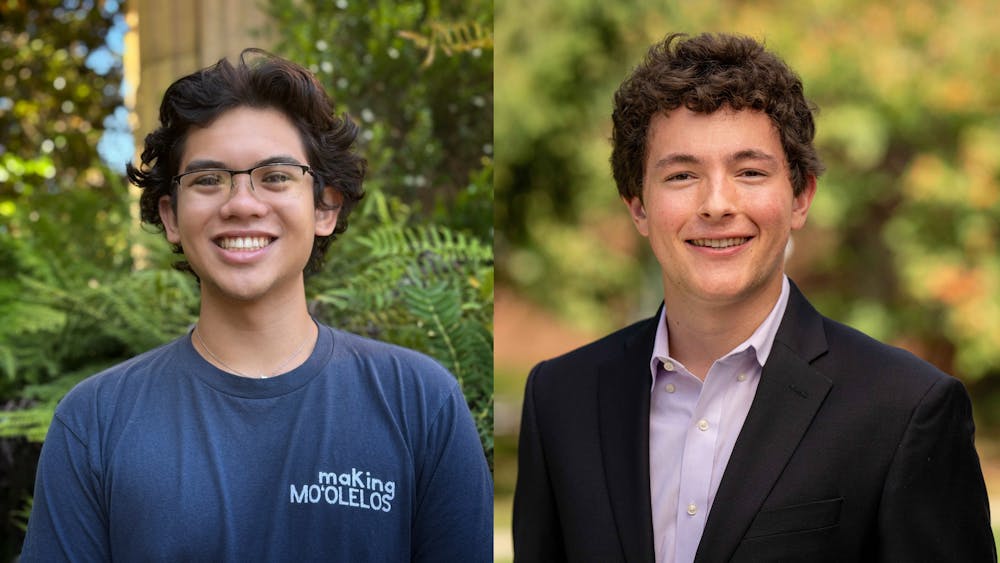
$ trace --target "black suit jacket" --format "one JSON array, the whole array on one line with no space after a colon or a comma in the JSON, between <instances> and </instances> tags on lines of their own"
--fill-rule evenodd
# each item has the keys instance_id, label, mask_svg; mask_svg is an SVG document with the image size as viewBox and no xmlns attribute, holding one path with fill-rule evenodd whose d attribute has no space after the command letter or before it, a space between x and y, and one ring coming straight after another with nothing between
<instances>
[{"instance_id":1,"label":"black suit jacket","mask_svg":"<svg viewBox=\"0 0 1000 563\"><path fill-rule=\"evenodd\" d=\"M696 562L750 561L936 561L975 562L996 561L986 490L974 442L970 401L962 383L905 351L888 346L818 314L793 284L788 304L755 397L720 484L697 553ZM654 561L649 479L650 361L658 317L653 317L534 368L526 385L520 437L518 477L514 503L514 550L517 563L572 561Z\"/></svg>"}]
</instances>

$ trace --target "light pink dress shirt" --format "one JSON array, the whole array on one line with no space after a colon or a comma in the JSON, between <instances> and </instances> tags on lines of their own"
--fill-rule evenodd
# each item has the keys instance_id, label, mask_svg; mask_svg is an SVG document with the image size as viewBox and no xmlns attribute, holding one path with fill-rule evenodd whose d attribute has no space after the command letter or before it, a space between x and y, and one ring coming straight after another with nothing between
<instances>
[{"instance_id":1,"label":"light pink dress shirt","mask_svg":"<svg viewBox=\"0 0 1000 563\"><path fill-rule=\"evenodd\" d=\"M687 563L693 561L719 484L756 392L762 368L768 357L789 297L789 283L786 277L778 300L768 316L749 338L712 364L703 383L669 355L665 307L658 325L650 366L652 378L650 413L650 482L655 556L657 563Z\"/></svg>"}]
</instances>

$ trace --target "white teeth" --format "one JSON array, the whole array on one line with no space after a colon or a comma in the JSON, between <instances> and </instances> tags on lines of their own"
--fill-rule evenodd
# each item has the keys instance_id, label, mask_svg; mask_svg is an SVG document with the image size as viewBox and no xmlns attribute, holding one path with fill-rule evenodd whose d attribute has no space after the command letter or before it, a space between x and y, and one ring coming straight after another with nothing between
<instances>
[{"instance_id":1,"label":"white teeth","mask_svg":"<svg viewBox=\"0 0 1000 563\"><path fill-rule=\"evenodd\" d=\"M267 246L273 240L269 237L233 237L229 238L223 238L218 241L218 245L223 248L229 250L256 250Z\"/></svg>"},{"instance_id":2,"label":"white teeth","mask_svg":"<svg viewBox=\"0 0 1000 563\"><path fill-rule=\"evenodd\" d=\"M742 237L738 238L714 239L700 239L692 240L691 243L696 246L705 247L709 247L718 249L741 245L748 241L750 237Z\"/></svg>"}]
</instances>

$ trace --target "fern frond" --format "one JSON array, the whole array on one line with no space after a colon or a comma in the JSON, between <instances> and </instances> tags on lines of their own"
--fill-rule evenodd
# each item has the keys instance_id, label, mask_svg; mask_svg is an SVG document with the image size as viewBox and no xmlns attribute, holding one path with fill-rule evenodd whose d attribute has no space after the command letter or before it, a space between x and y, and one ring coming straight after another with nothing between
<instances>
[{"instance_id":1,"label":"fern frond","mask_svg":"<svg viewBox=\"0 0 1000 563\"><path fill-rule=\"evenodd\" d=\"M43 442L54 413L54 406L43 405L26 409L13 411L0 411L0 438L24 437L33 442Z\"/></svg>"},{"instance_id":2,"label":"fern frond","mask_svg":"<svg viewBox=\"0 0 1000 563\"><path fill-rule=\"evenodd\" d=\"M27 531L27 525L33 506L33 497L27 495L19 508L11 511L11 522L23 533Z\"/></svg>"},{"instance_id":3,"label":"fern frond","mask_svg":"<svg viewBox=\"0 0 1000 563\"><path fill-rule=\"evenodd\" d=\"M17 360L13 349L7 346L0 345L0 367L4 373L8 378L13 379L17 371Z\"/></svg>"},{"instance_id":4,"label":"fern frond","mask_svg":"<svg viewBox=\"0 0 1000 563\"><path fill-rule=\"evenodd\" d=\"M422 253L431 253L447 260L478 261L492 261L492 249L484 245L477 239L439 225L427 225L405 228L395 225L384 225L359 238L358 242L366 248L371 258L376 259L394 256L414 257Z\"/></svg>"},{"instance_id":5,"label":"fern frond","mask_svg":"<svg viewBox=\"0 0 1000 563\"><path fill-rule=\"evenodd\" d=\"M28 277L20 277L21 281L33 301L24 305L52 311L50 324L54 324L59 315L63 316L62 331L87 327L82 336L86 337L109 336L126 345L133 354L141 352L167 341L182 333L193 322L198 294L192 289L190 281L180 272L151 270L124 275L101 282L95 280L84 288L68 290L51 283Z\"/></svg>"},{"instance_id":6,"label":"fern frond","mask_svg":"<svg viewBox=\"0 0 1000 563\"><path fill-rule=\"evenodd\" d=\"M489 368L492 364L492 339L481 323L470 321L464 318L460 291L444 283L440 283L430 286L407 286L402 289L403 301L424 332L428 351L444 363L464 387L474 379L481 379L484 375L488 378Z\"/></svg>"},{"instance_id":7,"label":"fern frond","mask_svg":"<svg viewBox=\"0 0 1000 563\"><path fill-rule=\"evenodd\" d=\"M466 52L481 49L493 49L493 35L491 29L483 26L477 22L457 22L431 21L428 35L406 30L397 32L399 36L411 41L419 48L428 50L421 67L428 68L434 62L436 49L440 48L446 55L451 56L457 52Z\"/></svg>"}]
</instances>

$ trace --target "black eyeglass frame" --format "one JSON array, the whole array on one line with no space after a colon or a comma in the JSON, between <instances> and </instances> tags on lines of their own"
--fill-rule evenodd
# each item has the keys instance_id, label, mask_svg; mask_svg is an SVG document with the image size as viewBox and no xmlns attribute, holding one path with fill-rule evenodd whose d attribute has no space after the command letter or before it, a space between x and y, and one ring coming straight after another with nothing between
<instances>
[{"instance_id":1,"label":"black eyeglass frame","mask_svg":"<svg viewBox=\"0 0 1000 563\"><path fill-rule=\"evenodd\" d=\"M235 189L235 175L246 174L250 177L250 187L252 192L257 193L252 179L254 171L261 168L277 166L292 166L301 169L303 175L308 174L312 175L314 179L314 185L318 177L311 167L311 166L298 163L286 162L271 162L273 163L260 164L250 168L241 170L236 170L221 168L208 168L193 170L181 174L175 175L172 179L173 186L180 186L180 182L183 177L193 174L209 172L227 172L230 176L230 192Z\"/></svg>"}]
</instances>

